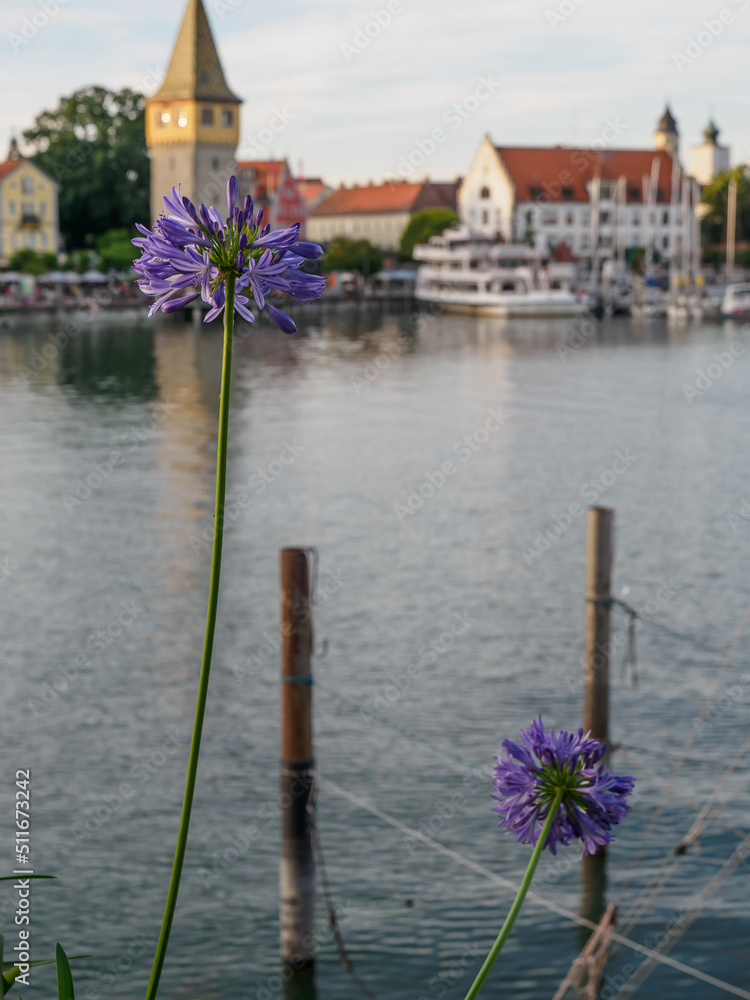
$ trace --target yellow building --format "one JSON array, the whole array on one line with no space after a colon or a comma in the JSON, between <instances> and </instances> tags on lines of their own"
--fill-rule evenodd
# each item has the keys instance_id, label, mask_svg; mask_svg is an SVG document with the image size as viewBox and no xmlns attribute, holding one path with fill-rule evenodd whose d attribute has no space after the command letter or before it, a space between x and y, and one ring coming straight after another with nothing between
<instances>
[{"instance_id":1,"label":"yellow building","mask_svg":"<svg viewBox=\"0 0 750 1000\"><path fill-rule=\"evenodd\" d=\"M59 230L57 192L58 185L32 162L21 157L15 138L11 141L8 159L0 164L0 266L7 266L14 252L20 249L27 248L40 252L57 252L59 248Z\"/></svg>"},{"instance_id":2,"label":"yellow building","mask_svg":"<svg viewBox=\"0 0 750 1000\"><path fill-rule=\"evenodd\" d=\"M151 212L154 219L163 211L162 197L180 182L182 194L197 203L213 204L226 211L225 193L227 180L236 170L235 152L239 136L239 108L241 101L229 88L226 82L204 8L201 0L189 0L163 85L146 103L146 140L151 159Z\"/></svg>"}]
</instances>

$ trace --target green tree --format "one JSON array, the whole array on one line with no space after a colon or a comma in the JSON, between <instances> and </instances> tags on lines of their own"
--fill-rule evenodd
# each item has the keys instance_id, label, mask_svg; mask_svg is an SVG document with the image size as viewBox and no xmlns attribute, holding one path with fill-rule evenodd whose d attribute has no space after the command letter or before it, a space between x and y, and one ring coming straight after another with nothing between
<instances>
[{"instance_id":1,"label":"green tree","mask_svg":"<svg viewBox=\"0 0 750 1000\"><path fill-rule=\"evenodd\" d=\"M136 221L145 222L149 217L149 163L145 139L144 111L145 97L128 89L114 92L92 85L62 99L56 109L40 113L31 128L24 132L24 139L31 148L33 161L59 183L60 228L68 250L93 245L96 237L110 230L133 226Z\"/></svg>"},{"instance_id":2,"label":"green tree","mask_svg":"<svg viewBox=\"0 0 750 1000\"><path fill-rule=\"evenodd\" d=\"M40 253L30 248L25 248L16 251L9 260L10 270L36 276L42 275L57 268L58 264L56 253L50 252Z\"/></svg>"},{"instance_id":3,"label":"green tree","mask_svg":"<svg viewBox=\"0 0 750 1000\"><path fill-rule=\"evenodd\" d=\"M708 208L701 225L704 244L719 244L726 242L727 232L728 190L730 178L734 176L737 180L737 210L736 237L737 241L750 239L750 169L745 165L720 173L714 181L704 189L701 201Z\"/></svg>"},{"instance_id":4,"label":"green tree","mask_svg":"<svg viewBox=\"0 0 750 1000\"><path fill-rule=\"evenodd\" d=\"M426 243L431 236L440 234L447 228L454 226L459 220L455 212L447 208L433 208L417 211L411 218L402 236L399 253L402 260L412 259L413 249L416 244Z\"/></svg>"},{"instance_id":5,"label":"green tree","mask_svg":"<svg viewBox=\"0 0 750 1000\"><path fill-rule=\"evenodd\" d=\"M125 228L109 230L97 239L96 246L100 261L100 267L104 270L128 271L131 267L134 260L139 254L138 250L133 246L131 239L138 234L136 230L129 230Z\"/></svg>"},{"instance_id":6,"label":"green tree","mask_svg":"<svg viewBox=\"0 0 750 1000\"><path fill-rule=\"evenodd\" d=\"M365 275L371 275L381 270L383 263L383 251L365 239L359 240L352 240L345 237L337 237L329 245L323 261L323 270L327 273L334 271L357 271Z\"/></svg>"}]
</instances>

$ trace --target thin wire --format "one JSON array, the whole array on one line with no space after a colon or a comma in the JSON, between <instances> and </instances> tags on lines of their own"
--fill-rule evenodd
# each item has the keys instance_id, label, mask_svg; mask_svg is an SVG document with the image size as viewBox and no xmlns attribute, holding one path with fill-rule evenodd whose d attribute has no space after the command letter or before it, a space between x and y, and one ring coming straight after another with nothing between
<instances>
[{"instance_id":1,"label":"thin wire","mask_svg":"<svg viewBox=\"0 0 750 1000\"><path fill-rule=\"evenodd\" d=\"M355 795L333 781L317 772L313 772L316 779L341 796L402 833L424 843L435 851L515 894L520 886L506 879L480 864L452 849L447 847ZM726 982L644 946L618 933L613 933L612 939L653 960L746 1000L750 1000L750 992ZM546 899L531 889L528 897L552 912L588 929L596 930L597 924L554 902Z\"/></svg>"},{"instance_id":2,"label":"thin wire","mask_svg":"<svg viewBox=\"0 0 750 1000\"><path fill-rule=\"evenodd\" d=\"M653 628L660 630L672 636L689 642L699 648L717 655L722 656L726 653L723 649L704 642L691 634L674 629L645 615L621 599L613 598L604 601L596 599L587 598L587 602L603 604L610 607L617 606L632 618L638 618Z\"/></svg>"},{"instance_id":3,"label":"thin wire","mask_svg":"<svg viewBox=\"0 0 750 1000\"><path fill-rule=\"evenodd\" d=\"M452 763L460 765L462 769L467 769L474 773L477 769L477 765L463 756L442 748L425 738L410 732L389 719L383 718L377 713L316 680L316 688L365 715L396 731L406 738L421 743L448 760Z\"/></svg>"},{"instance_id":4,"label":"thin wire","mask_svg":"<svg viewBox=\"0 0 750 1000\"><path fill-rule=\"evenodd\" d=\"M750 833L742 843L738 845L730 856L696 898L693 905L682 913L679 919L661 941L654 955L643 962L617 993L615 1000L628 1000L653 971L657 961L656 954L664 958L667 951L673 947L694 923L701 914L712 897L716 895L727 880L747 857L750 852Z\"/></svg>"},{"instance_id":5,"label":"thin wire","mask_svg":"<svg viewBox=\"0 0 750 1000\"><path fill-rule=\"evenodd\" d=\"M732 642L715 677L712 687L695 721L691 732L683 747L679 758L672 771L668 783L643 835L638 849L618 890L617 901L620 901L625 890L632 880L634 871L642 856L647 843L662 814L668 798L671 794L678 776L708 711L713 702L719 687L750 618L750 603L749 603Z\"/></svg>"},{"instance_id":6,"label":"thin wire","mask_svg":"<svg viewBox=\"0 0 750 1000\"><path fill-rule=\"evenodd\" d=\"M317 870L322 884L328 920L332 935L342 966L366 997L370 1000L378 1000L357 973L347 952L339 926L329 882L317 825L317 777L313 774L313 783L307 809L310 820L312 847Z\"/></svg>"}]
</instances>

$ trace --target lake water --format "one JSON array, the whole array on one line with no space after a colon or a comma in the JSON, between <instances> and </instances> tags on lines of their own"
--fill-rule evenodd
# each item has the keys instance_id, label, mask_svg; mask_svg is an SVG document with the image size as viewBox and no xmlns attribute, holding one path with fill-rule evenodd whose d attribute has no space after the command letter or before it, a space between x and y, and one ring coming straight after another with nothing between
<instances>
[{"instance_id":1,"label":"lake water","mask_svg":"<svg viewBox=\"0 0 750 1000\"><path fill-rule=\"evenodd\" d=\"M300 335L290 338L262 325L238 341L233 379L229 473L230 511L214 665L191 837L161 994L172 999L266 1000L278 994L278 759L279 755L278 552L284 545L316 546L319 556L316 644L315 737L319 772L353 794L511 881L519 880L529 852L496 830L487 768L502 742L539 714L555 728L580 725L586 505L595 501L616 508L615 592L666 625L727 649L750 601L750 337L738 326L595 323L477 320L455 316L299 313ZM205 617L221 349L221 330L155 322L117 326L100 319L81 323L66 345L43 326L0 329L0 605L3 774L0 795L1 867L14 870L11 805L15 770L33 771L33 869L58 876L33 886L33 955L47 958L59 938L69 954L91 954L74 965L78 997L117 1000L143 995L161 918L181 803ZM511 903L508 890L424 846L324 785L319 794L319 831L345 940L359 974L378 998L462 998ZM613 768L638 776L636 804L608 854L609 900L621 892L621 927L643 888L687 831L747 733L750 634L743 634L712 709L640 858L641 839L722 657L644 625L636 636L638 685L614 654L612 691ZM628 936L652 946L707 885L698 916L669 954L680 962L750 992L748 864L724 879L721 870L750 821L744 759L718 798L731 800L646 906ZM530 1000L551 998L582 944L578 926L529 900L485 995ZM555 907L581 908L579 852L572 847L541 864L534 888ZM637 992L648 998L713 1000L729 993L664 965ZM321 910L318 997L339 1000L360 995L338 962ZM611 998L641 959L624 946L610 960ZM0 903L7 952L16 941L13 895L6 881ZM26 1000L53 995L53 972L36 970ZM613 611L613 634L623 650L626 620Z\"/></svg>"}]
</instances>

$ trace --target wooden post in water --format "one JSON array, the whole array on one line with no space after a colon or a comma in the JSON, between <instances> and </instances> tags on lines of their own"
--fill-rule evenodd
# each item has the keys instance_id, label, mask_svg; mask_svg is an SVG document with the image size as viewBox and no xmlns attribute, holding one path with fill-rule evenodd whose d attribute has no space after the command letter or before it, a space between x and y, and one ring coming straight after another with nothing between
<instances>
[{"instance_id":1,"label":"wooden post in water","mask_svg":"<svg viewBox=\"0 0 750 1000\"><path fill-rule=\"evenodd\" d=\"M587 514L587 548L585 598L584 710L583 715L583 728L599 740L607 742L609 731L609 679L611 572L612 565L614 513L611 508L589 507ZM606 904L606 852L603 847L594 855L585 856L581 866L582 892L581 915L595 923L599 921ZM589 936L589 931L582 931L582 944Z\"/></svg>"},{"instance_id":2,"label":"wooden post in water","mask_svg":"<svg viewBox=\"0 0 750 1000\"><path fill-rule=\"evenodd\" d=\"M311 668L312 634L310 581L308 549L281 549L280 558L281 582L281 678L282 734L281 786L282 836L280 867L280 939L282 964L291 970L311 970L315 957L315 866L312 847L312 826L308 808L312 786L313 753L312 738L312 683Z\"/></svg>"},{"instance_id":3,"label":"wooden post in water","mask_svg":"<svg viewBox=\"0 0 750 1000\"><path fill-rule=\"evenodd\" d=\"M584 680L584 710L583 725L584 731L591 730L592 735L599 740L607 741L609 725L609 704L610 594L613 541L614 512L611 508L592 507L588 508L587 538Z\"/></svg>"}]
</instances>

